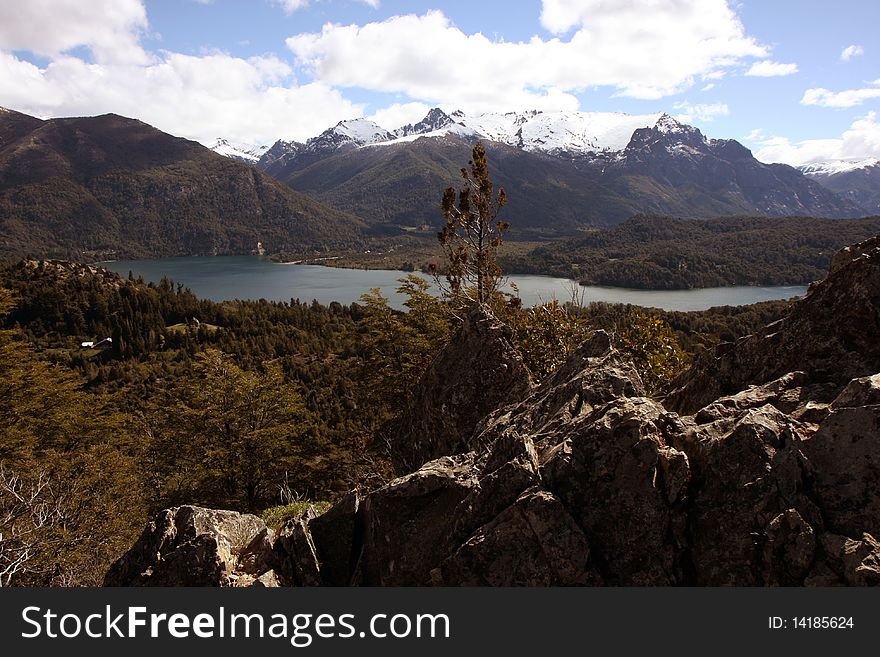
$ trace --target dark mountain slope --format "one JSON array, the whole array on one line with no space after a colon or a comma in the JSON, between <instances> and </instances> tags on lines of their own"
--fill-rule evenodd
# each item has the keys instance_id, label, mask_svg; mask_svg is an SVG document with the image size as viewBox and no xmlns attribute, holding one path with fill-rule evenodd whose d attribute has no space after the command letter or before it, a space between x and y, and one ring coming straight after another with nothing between
<instances>
[{"instance_id":1,"label":"dark mountain slope","mask_svg":"<svg viewBox=\"0 0 880 657\"><path fill-rule=\"evenodd\" d=\"M137 257L251 252L259 240L268 251L294 251L338 245L355 239L361 225L356 218L323 205L289 189L254 168L216 154L195 142L173 137L143 123L115 115L42 121L12 111L0 113L0 258L25 254L78 256L109 255Z\"/></svg>"}]
</instances>

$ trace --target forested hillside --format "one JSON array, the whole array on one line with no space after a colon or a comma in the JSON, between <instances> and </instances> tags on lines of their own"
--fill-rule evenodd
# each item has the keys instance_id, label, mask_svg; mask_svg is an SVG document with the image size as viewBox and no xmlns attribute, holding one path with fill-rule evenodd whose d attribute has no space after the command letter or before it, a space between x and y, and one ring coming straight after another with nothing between
<instances>
[{"instance_id":1,"label":"forested hillside","mask_svg":"<svg viewBox=\"0 0 880 657\"><path fill-rule=\"evenodd\" d=\"M21 257L25 254L82 259L250 253L260 241L269 252L287 251L298 252L350 244L362 227L361 221L293 191L250 166L219 155L197 143L169 135L139 121L114 115L42 121L16 112L0 112L0 258Z\"/></svg>"},{"instance_id":2,"label":"forested hillside","mask_svg":"<svg viewBox=\"0 0 880 657\"><path fill-rule=\"evenodd\" d=\"M525 256L503 258L507 271L548 274L574 278L585 284L647 289L679 289L736 285L804 285L824 277L833 254L845 245L863 240L880 232L880 217L849 220L835 220L804 217L765 218L759 217L739 217L692 221L660 216L637 216L611 229L595 231L582 238L538 247Z\"/></svg>"}]
</instances>

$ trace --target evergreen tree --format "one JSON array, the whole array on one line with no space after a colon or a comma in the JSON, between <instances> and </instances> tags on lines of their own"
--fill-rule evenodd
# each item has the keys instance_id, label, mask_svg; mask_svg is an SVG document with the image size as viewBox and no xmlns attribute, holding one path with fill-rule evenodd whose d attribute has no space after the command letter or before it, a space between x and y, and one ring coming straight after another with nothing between
<instances>
[{"instance_id":1,"label":"evergreen tree","mask_svg":"<svg viewBox=\"0 0 880 657\"><path fill-rule=\"evenodd\" d=\"M454 187L447 188L443 194L441 205L445 223L438 237L446 262L445 276L446 284L440 286L456 307L472 299L480 303L487 303L496 292L502 279L501 270L496 261L496 253L510 224L497 219L506 201L506 195L502 187L496 194L489 174L488 159L484 146L478 142L473 149L469 168L460 169L465 184L457 193ZM440 285L439 273L435 271L435 276Z\"/></svg>"}]
</instances>

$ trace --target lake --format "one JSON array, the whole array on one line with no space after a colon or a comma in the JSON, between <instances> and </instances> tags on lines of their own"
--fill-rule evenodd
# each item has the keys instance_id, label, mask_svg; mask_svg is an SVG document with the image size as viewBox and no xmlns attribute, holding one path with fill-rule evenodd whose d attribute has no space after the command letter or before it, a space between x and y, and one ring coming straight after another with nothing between
<instances>
[{"instance_id":1,"label":"lake","mask_svg":"<svg viewBox=\"0 0 880 657\"><path fill-rule=\"evenodd\" d=\"M326 305L333 301L348 304L359 300L360 295L378 286L396 308L406 299L393 291L405 273L400 271L343 269L313 265L297 265L276 263L257 256L220 256L216 257L181 257L146 260L130 260L99 263L103 267L127 276L130 271L148 281L158 282L164 275L191 289L197 296L217 301L232 299L262 299L278 301L297 299L308 302L315 300ZM680 311L699 310L722 305L742 305L803 295L807 290L803 286L757 287L746 286L665 291L589 286L578 286L578 292L586 303L596 301L617 302ZM555 299L565 301L571 298L571 281L567 279L532 275L514 275L509 278L516 284L525 305L533 305Z\"/></svg>"}]
</instances>

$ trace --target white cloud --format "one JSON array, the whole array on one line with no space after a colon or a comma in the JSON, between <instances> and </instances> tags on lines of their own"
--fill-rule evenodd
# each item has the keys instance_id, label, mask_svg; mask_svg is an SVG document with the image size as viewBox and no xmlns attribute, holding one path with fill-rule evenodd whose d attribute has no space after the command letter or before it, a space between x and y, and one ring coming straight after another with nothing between
<instances>
[{"instance_id":1,"label":"white cloud","mask_svg":"<svg viewBox=\"0 0 880 657\"><path fill-rule=\"evenodd\" d=\"M838 138L815 139L793 142L784 137L772 137L759 142L761 148L755 153L755 157L764 162L781 162L795 166L832 160L858 160L870 158L880 158L880 126L875 112L871 112L855 120L847 130Z\"/></svg>"},{"instance_id":2,"label":"white cloud","mask_svg":"<svg viewBox=\"0 0 880 657\"><path fill-rule=\"evenodd\" d=\"M812 88L806 90L800 102L804 105L815 105L836 108L848 108L863 104L865 101L876 98L880 98L880 78L870 83L873 87L835 92L822 88Z\"/></svg>"},{"instance_id":3,"label":"white cloud","mask_svg":"<svg viewBox=\"0 0 880 657\"><path fill-rule=\"evenodd\" d=\"M236 58L222 52L198 57L166 52L156 61L147 65L90 64L74 57L64 56L53 59L44 69L21 60L10 53L0 52L0 98L13 109L40 116L79 116L112 112L138 118L165 131L209 144L218 136L249 143L272 143L278 137L304 139L319 133L342 116L360 116L364 107L346 100L339 91L319 82L297 86L291 80L291 66L275 57Z\"/></svg>"},{"instance_id":4,"label":"white cloud","mask_svg":"<svg viewBox=\"0 0 880 657\"><path fill-rule=\"evenodd\" d=\"M769 77L786 76L794 74L798 72L798 68L797 64L791 63L781 63L769 60L763 60L754 63L745 74L746 76L761 77Z\"/></svg>"},{"instance_id":5,"label":"white cloud","mask_svg":"<svg viewBox=\"0 0 880 657\"><path fill-rule=\"evenodd\" d=\"M13 51L29 51L43 56L56 57L76 47L88 47L97 63L146 63L151 59L138 43L139 36L148 26L146 11L142 0L91 0L87 3L80 0L28 0L24 2L0 2L0 50Z\"/></svg>"},{"instance_id":6,"label":"white cloud","mask_svg":"<svg viewBox=\"0 0 880 657\"><path fill-rule=\"evenodd\" d=\"M290 14L309 5L309 0L271 0L273 4L280 6L284 11L285 13Z\"/></svg>"},{"instance_id":7,"label":"white cloud","mask_svg":"<svg viewBox=\"0 0 880 657\"><path fill-rule=\"evenodd\" d=\"M680 110L680 114L676 115L676 119L684 123L703 122L709 122L720 116L726 116L730 113L728 105L724 103L704 104L697 104L693 105L687 101L683 101L672 105L675 109Z\"/></svg>"},{"instance_id":8,"label":"white cloud","mask_svg":"<svg viewBox=\"0 0 880 657\"><path fill-rule=\"evenodd\" d=\"M635 0L625 3L588 0L579 3L545 0L542 21L556 32L577 26L571 37L544 39L536 36L525 42L496 41L480 33L468 34L457 28L441 11L430 11L422 16L408 15L362 25L325 24L321 32L299 34L286 41L300 64L327 84L396 93L433 104L446 103L471 111L523 107L570 109L577 106L573 94L594 86L614 87L616 95L655 100L691 87L697 79L711 79L749 57L766 57L768 50L746 35L740 21L723 0L679 0L675 2Z\"/></svg>"},{"instance_id":9,"label":"white cloud","mask_svg":"<svg viewBox=\"0 0 880 657\"><path fill-rule=\"evenodd\" d=\"M764 134L763 129L759 128L755 128L750 133L742 138L742 141L749 142L753 142L762 141L764 138Z\"/></svg>"},{"instance_id":10,"label":"white cloud","mask_svg":"<svg viewBox=\"0 0 880 657\"><path fill-rule=\"evenodd\" d=\"M309 6L311 0L269 0L274 4L280 6L286 14L291 14L298 10ZM376 10L381 4L380 0L356 0L371 7ZM213 0L195 0L198 2L213 2Z\"/></svg>"},{"instance_id":11,"label":"white cloud","mask_svg":"<svg viewBox=\"0 0 880 657\"><path fill-rule=\"evenodd\" d=\"M138 40L149 28L143 4L137 0L30 0L19 3L0 3L0 98L5 106L40 117L93 115L112 112L140 119L170 133L211 144L219 135L237 141L270 143L279 137L304 139L323 131L340 116L359 116L364 106L346 100L341 92L319 81L298 86L289 63L273 55L242 59L222 52L207 52L198 57L169 52L146 54ZM18 49L47 57L48 64L36 65L14 55ZM91 62L70 51L84 46L92 52Z\"/></svg>"},{"instance_id":12,"label":"white cloud","mask_svg":"<svg viewBox=\"0 0 880 657\"><path fill-rule=\"evenodd\" d=\"M846 62L850 61L854 56L860 56L864 54L864 48L860 45L853 44L848 46L841 51L840 60Z\"/></svg>"},{"instance_id":13,"label":"white cloud","mask_svg":"<svg viewBox=\"0 0 880 657\"><path fill-rule=\"evenodd\" d=\"M389 130L393 130L408 124L413 124L423 120L431 108L430 106L419 102L411 102L407 103L396 103L386 108L378 110L366 118Z\"/></svg>"}]
</instances>

